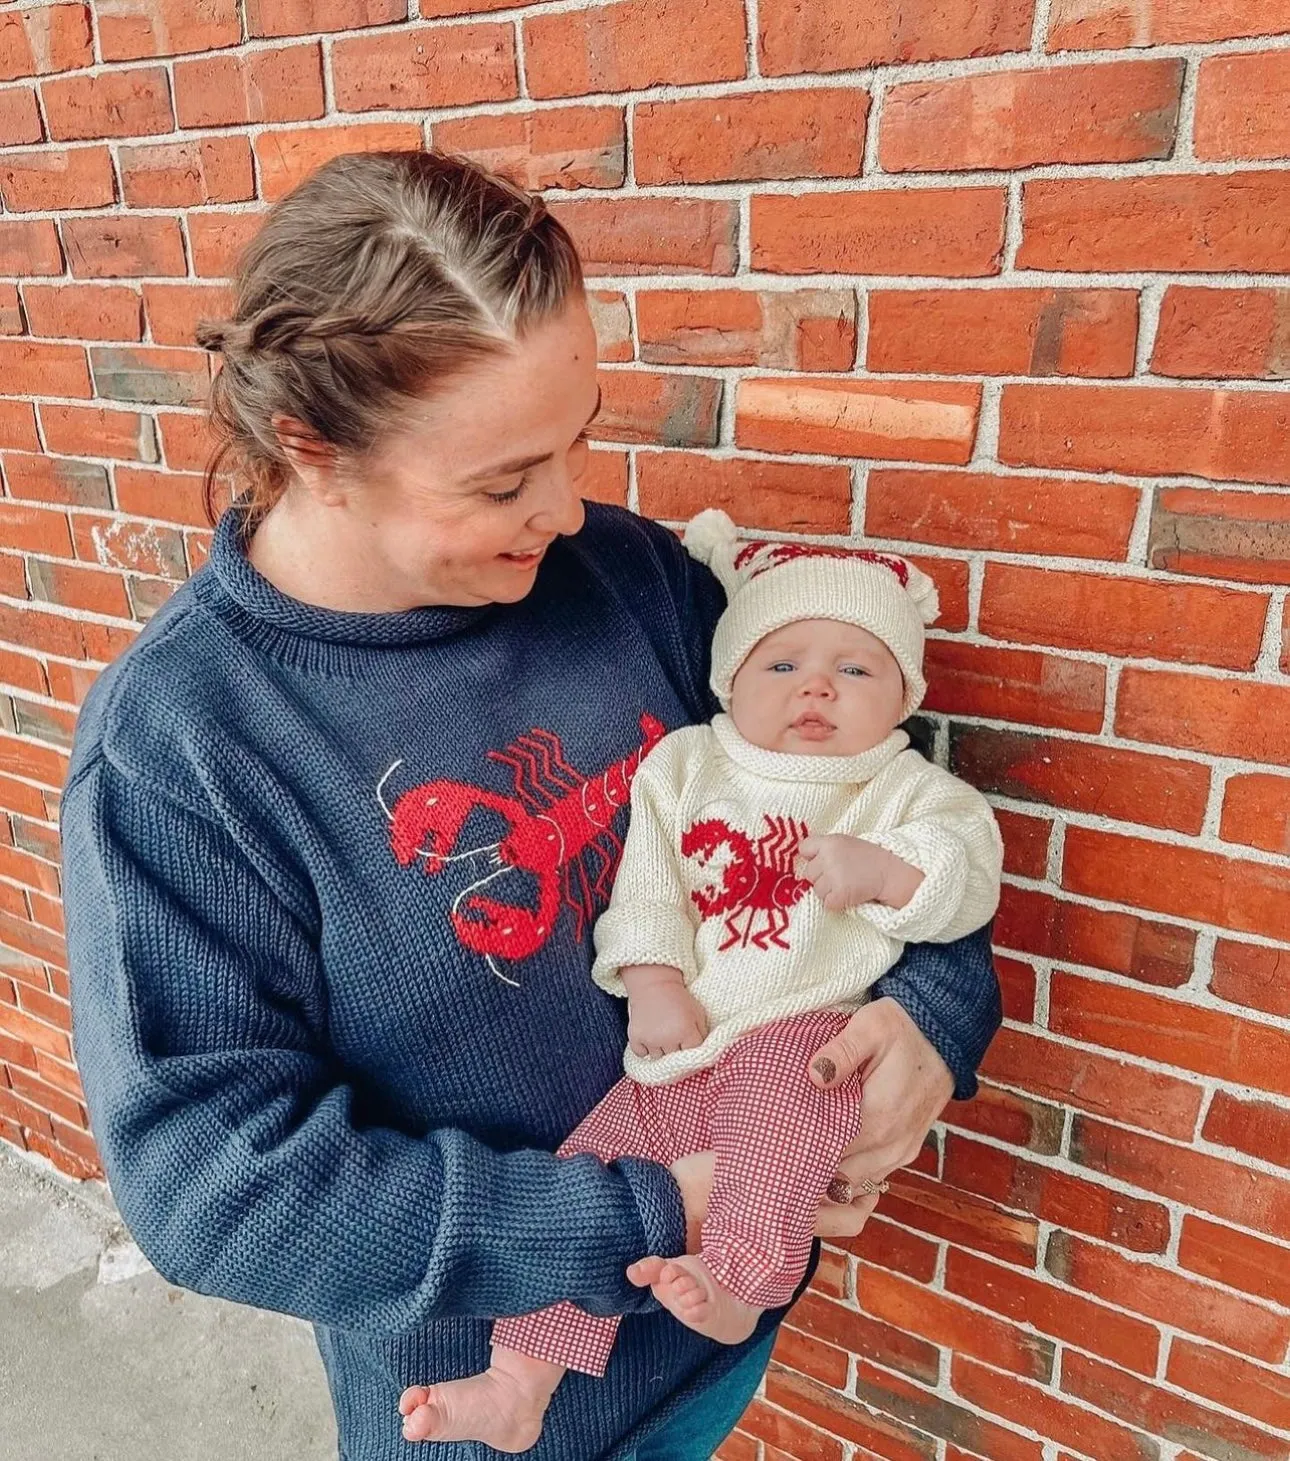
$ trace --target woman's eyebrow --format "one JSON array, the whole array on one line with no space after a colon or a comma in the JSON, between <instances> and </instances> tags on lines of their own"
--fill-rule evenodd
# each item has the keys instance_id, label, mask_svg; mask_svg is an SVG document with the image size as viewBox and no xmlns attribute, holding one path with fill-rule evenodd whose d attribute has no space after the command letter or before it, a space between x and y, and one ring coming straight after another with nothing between
<instances>
[{"instance_id":1,"label":"woman's eyebrow","mask_svg":"<svg viewBox=\"0 0 1290 1461\"><path fill-rule=\"evenodd\" d=\"M467 483L519 473L551 459L552 452L508 461L468 475L462 480ZM587 421L588 426L599 413L602 405L603 391L598 387L596 406Z\"/></svg>"}]
</instances>

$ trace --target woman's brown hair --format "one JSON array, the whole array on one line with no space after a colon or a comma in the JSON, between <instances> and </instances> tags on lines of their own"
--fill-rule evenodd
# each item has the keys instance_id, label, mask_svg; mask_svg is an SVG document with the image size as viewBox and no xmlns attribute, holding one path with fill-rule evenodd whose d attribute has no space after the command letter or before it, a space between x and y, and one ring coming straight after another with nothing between
<instances>
[{"instance_id":1,"label":"woman's brown hair","mask_svg":"<svg viewBox=\"0 0 1290 1461\"><path fill-rule=\"evenodd\" d=\"M232 318L198 325L197 343L224 356L211 394L211 421L220 443L204 475L207 514L215 521L218 477L230 466L251 522L258 521L280 497L291 472L272 420L289 417L347 455L365 455L413 397L423 396L476 360L501 351L534 324L560 311L583 281L575 245L541 198L463 158L427 151L346 154L330 160L273 207L238 263Z\"/></svg>"}]
</instances>

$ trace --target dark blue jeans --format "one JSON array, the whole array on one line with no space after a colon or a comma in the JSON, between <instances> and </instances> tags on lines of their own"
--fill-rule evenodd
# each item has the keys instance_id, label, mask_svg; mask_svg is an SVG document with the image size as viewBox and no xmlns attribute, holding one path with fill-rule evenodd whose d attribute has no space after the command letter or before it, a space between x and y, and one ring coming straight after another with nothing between
<instances>
[{"instance_id":1,"label":"dark blue jeans","mask_svg":"<svg viewBox=\"0 0 1290 1461\"><path fill-rule=\"evenodd\" d=\"M672 1417L664 1427L644 1440L634 1453L634 1461L710 1461L712 1454L733 1429L754 1395L768 1363L776 1336L773 1332L746 1354L733 1369L717 1383L690 1401Z\"/></svg>"}]
</instances>

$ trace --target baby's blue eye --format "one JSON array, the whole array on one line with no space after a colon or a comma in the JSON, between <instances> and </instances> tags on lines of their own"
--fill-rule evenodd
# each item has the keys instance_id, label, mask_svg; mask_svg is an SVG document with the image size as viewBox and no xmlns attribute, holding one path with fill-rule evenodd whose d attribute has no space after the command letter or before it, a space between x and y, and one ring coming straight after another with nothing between
<instances>
[{"instance_id":1,"label":"baby's blue eye","mask_svg":"<svg viewBox=\"0 0 1290 1461\"><path fill-rule=\"evenodd\" d=\"M867 677L868 671L862 667L857 665L847 665L840 667L843 674L855 677Z\"/></svg>"},{"instance_id":2,"label":"baby's blue eye","mask_svg":"<svg viewBox=\"0 0 1290 1461\"><path fill-rule=\"evenodd\" d=\"M786 661L781 661L773 664L769 667L772 673L792 672L796 667L794 663Z\"/></svg>"}]
</instances>

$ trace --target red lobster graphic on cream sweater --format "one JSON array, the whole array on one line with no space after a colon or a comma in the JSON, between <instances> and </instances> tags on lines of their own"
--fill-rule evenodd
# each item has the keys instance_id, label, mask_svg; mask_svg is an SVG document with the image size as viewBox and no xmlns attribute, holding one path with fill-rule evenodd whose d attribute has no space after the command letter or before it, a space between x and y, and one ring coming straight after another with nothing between
<instances>
[{"instance_id":1,"label":"red lobster graphic on cream sweater","mask_svg":"<svg viewBox=\"0 0 1290 1461\"><path fill-rule=\"evenodd\" d=\"M880 745L856 756L809 756L768 751L746 741L725 714L708 725L686 727L663 737L641 763L631 789L631 819L609 908L596 924L594 979L610 993L626 995L618 970L634 963L678 967L709 1016L710 1031L702 1045L647 1060L625 1053L625 1072L642 1083L667 1083L711 1064L740 1034L776 1019L813 1010L857 1008L870 986L895 964L906 941L949 942L987 923L998 903L1003 848L993 814L981 793L911 749L904 731L894 731ZM793 867L803 837L843 833L875 842L925 873L911 902L897 910L878 903L829 913Z\"/></svg>"}]
</instances>

